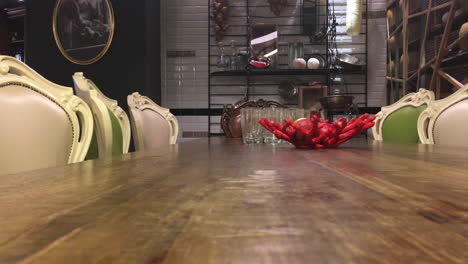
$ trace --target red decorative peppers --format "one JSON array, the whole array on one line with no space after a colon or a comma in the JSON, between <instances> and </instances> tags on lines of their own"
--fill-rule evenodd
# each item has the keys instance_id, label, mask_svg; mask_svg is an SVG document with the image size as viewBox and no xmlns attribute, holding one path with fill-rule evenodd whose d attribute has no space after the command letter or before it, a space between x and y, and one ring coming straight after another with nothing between
<instances>
[{"instance_id":1,"label":"red decorative peppers","mask_svg":"<svg viewBox=\"0 0 468 264\"><path fill-rule=\"evenodd\" d=\"M337 147L351 138L364 132L375 125L375 116L369 118L369 114L365 114L356 119L351 119L348 123L346 118L344 117L331 123L327 120L323 120L314 114L310 119L306 118L299 119L294 122L288 119L284 119L284 126L278 123L264 118L258 121L262 126L274 134L277 138L285 140L302 149L319 148L335 148Z\"/></svg>"}]
</instances>

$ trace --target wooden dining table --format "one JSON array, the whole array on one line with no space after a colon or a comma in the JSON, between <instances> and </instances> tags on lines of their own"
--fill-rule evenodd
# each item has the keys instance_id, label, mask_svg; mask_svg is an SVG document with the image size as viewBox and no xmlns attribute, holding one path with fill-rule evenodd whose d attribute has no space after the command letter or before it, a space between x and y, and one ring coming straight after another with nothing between
<instances>
[{"instance_id":1,"label":"wooden dining table","mask_svg":"<svg viewBox=\"0 0 468 264\"><path fill-rule=\"evenodd\" d=\"M401 145L356 139L336 149L314 150L299 150L287 145L244 145L240 139L208 138L178 144L152 151L132 153L110 159L97 160L29 172L0 176L0 263L45 263L50 264L61 263L127 263L194 263L198 264L323 263L405 263L468 263L468 149L442 147L430 145Z\"/></svg>"}]
</instances>

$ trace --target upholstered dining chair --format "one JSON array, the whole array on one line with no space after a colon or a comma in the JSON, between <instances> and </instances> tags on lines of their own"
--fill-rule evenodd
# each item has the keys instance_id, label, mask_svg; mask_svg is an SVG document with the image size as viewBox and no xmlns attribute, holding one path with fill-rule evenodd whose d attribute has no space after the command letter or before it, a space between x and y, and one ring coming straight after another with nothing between
<instances>
[{"instance_id":1,"label":"upholstered dining chair","mask_svg":"<svg viewBox=\"0 0 468 264\"><path fill-rule=\"evenodd\" d=\"M434 102L424 111L421 114L418 121L418 128L419 136L423 144L437 144L451 146L468 146L468 85L465 86L446 98Z\"/></svg>"},{"instance_id":2,"label":"upholstered dining chair","mask_svg":"<svg viewBox=\"0 0 468 264\"><path fill-rule=\"evenodd\" d=\"M421 89L416 93L412 93L408 94L392 105L382 107L380 112L376 114L377 117L375 121L376 125L373 127L372 131L374 139L378 141L384 141L406 143L419 143L420 141L418 134L417 124L420 114L434 101L435 97L433 92L425 89Z\"/></svg>"},{"instance_id":3,"label":"upholstered dining chair","mask_svg":"<svg viewBox=\"0 0 468 264\"><path fill-rule=\"evenodd\" d=\"M241 108L251 107L262 108L273 106L285 108L285 106L275 101L268 101L260 99L256 101L248 101L241 103L237 105L232 108L225 111L224 112L221 117L221 127L224 133L227 138L242 138L241 119Z\"/></svg>"},{"instance_id":4,"label":"upholstered dining chair","mask_svg":"<svg viewBox=\"0 0 468 264\"><path fill-rule=\"evenodd\" d=\"M83 161L86 155L92 137L93 125L93 119L91 111L85 102L78 97L73 95L73 88L60 86L47 80L23 63L9 56L0 56L0 174L6 174L30 170L58 166Z\"/></svg>"},{"instance_id":5,"label":"upholstered dining chair","mask_svg":"<svg viewBox=\"0 0 468 264\"><path fill-rule=\"evenodd\" d=\"M131 134L130 122L128 117L124 110L118 106L117 101L109 98L104 95L93 82L85 77L82 72L78 72L73 75L74 86L76 94L86 102L92 110L94 118L94 130L93 137L86 159L90 159L103 158L128 153Z\"/></svg>"},{"instance_id":6,"label":"upholstered dining chair","mask_svg":"<svg viewBox=\"0 0 468 264\"><path fill-rule=\"evenodd\" d=\"M127 100L130 111L130 117L133 133L132 132L136 151L155 149L159 147L176 143L178 134L178 122L175 116L170 113L169 109L163 108L147 97L135 92L128 96Z\"/></svg>"}]
</instances>

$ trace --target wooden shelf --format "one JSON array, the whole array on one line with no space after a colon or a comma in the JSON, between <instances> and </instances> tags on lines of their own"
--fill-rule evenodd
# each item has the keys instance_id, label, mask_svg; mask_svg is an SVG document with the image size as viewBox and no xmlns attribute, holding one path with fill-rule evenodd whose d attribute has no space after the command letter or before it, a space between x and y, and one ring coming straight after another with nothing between
<instances>
[{"instance_id":1,"label":"wooden shelf","mask_svg":"<svg viewBox=\"0 0 468 264\"><path fill-rule=\"evenodd\" d=\"M460 67L464 67L466 64L468 60L468 52L462 52L460 53L450 57L448 57L442 60L441 63L440 67L449 67L453 68Z\"/></svg>"},{"instance_id":2,"label":"wooden shelf","mask_svg":"<svg viewBox=\"0 0 468 264\"><path fill-rule=\"evenodd\" d=\"M403 79L401 79L389 76L386 76L386 78L387 80L396 82L403 83Z\"/></svg>"},{"instance_id":3,"label":"wooden shelf","mask_svg":"<svg viewBox=\"0 0 468 264\"><path fill-rule=\"evenodd\" d=\"M408 44L408 50L411 51L419 50L421 47L420 48L421 40L422 39L413 39L415 40L411 40Z\"/></svg>"},{"instance_id":4,"label":"wooden shelf","mask_svg":"<svg viewBox=\"0 0 468 264\"><path fill-rule=\"evenodd\" d=\"M408 51L415 51L420 49L420 44L421 40L420 39L416 39L411 41L408 43ZM400 55L400 57L403 53L403 47L401 46L398 47L398 51ZM391 51L392 54L394 54L397 52L395 51Z\"/></svg>"},{"instance_id":5,"label":"wooden shelf","mask_svg":"<svg viewBox=\"0 0 468 264\"><path fill-rule=\"evenodd\" d=\"M24 42L24 40L15 40L10 43L14 44L23 44Z\"/></svg>"},{"instance_id":6,"label":"wooden shelf","mask_svg":"<svg viewBox=\"0 0 468 264\"><path fill-rule=\"evenodd\" d=\"M325 75L329 73L333 73L354 74L361 74L365 73L365 70L361 71L349 71L345 70L341 71L330 71L327 69L317 69L313 70L309 69L253 69L249 70L241 70L223 71L213 72L209 75L214 76L257 76L280 75L296 75L294 76L301 75Z\"/></svg>"},{"instance_id":7,"label":"wooden shelf","mask_svg":"<svg viewBox=\"0 0 468 264\"><path fill-rule=\"evenodd\" d=\"M389 36L390 38L397 34L398 32L402 30L403 26L403 25L402 21L390 34Z\"/></svg>"},{"instance_id":8,"label":"wooden shelf","mask_svg":"<svg viewBox=\"0 0 468 264\"><path fill-rule=\"evenodd\" d=\"M435 62L435 58L432 58L431 60L421 67L415 72L413 72L410 76L409 74L408 81L409 81L415 78L416 76L417 78L418 73L423 73L426 69L431 68L431 65Z\"/></svg>"},{"instance_id":9,"label":"wooden shelf","mask_svg":"<svg viewBox=\"0 0 468 264\"><path fill-rule=\"evenodd\" d=\"M441 94L446 93L439 83L444 79L458 87L461 84L449 74L459 73L462 68L467 66L468 53L453 54L457 51L459 40L454 36L462 25L468 20L468 14L460 15L455 18L455 14L458 7L457 0L448 0L443 3L432 1L436 6L429 6L423 1L403 0L404 4L401 9L403 19L402 24L395 28L388 29L388 34L389 38L399 33L400 27L402 37L398 44L397 51L389 51L389 58L394 59L396 64L399 58L395 58L396 54L410 53L416 51L425 51L425 54L419 54L425 57L427 63L415 70L408 64L404 64L402 69L400 69L401 79L390 76L386 80L402 83L402 87L403 95L411 90L420 87L426 87L435 92L437 100L441 98ZM448 26L440 24L434 26L433 19L425 19L430 13L432 18L439 16L446 12L445 9L449 12L449 16L447 20ZM408 35L408 29L412 23L420 23L421 29L411 34L418 34L421 36ZM386 6L389 8L400 1L392 1ZM390 98L389 101L394 101L399 98ZM387 94L395 95L395 92L391 91ZM428 78L428 73L432 76ZM416 5L411 7L412 4Z\"/></svg>"},{"instance_id":10,"label":"wooden shelf","mask_svg":"<svg viewBox=\"0 0 468 264\"><path fill-rule=\"evenodd\" d=\"M426 15L428 12L432 12L446 7L451 5L453 3L451 2L447 2L436 6L430 7L432 8L427 8L426 10L422 10L411 14L409 15L409 19L413 19L417 17L422 15Z\"/></svg>"},{"instance_id":11,"label":"wooden shelf","mask_svg":"<svg viewBox=\"0 0 468 264\"><path fill-rule=\"evenodd\" d=\"M456 31L458 31L463 24L465 23L468 18L466 15L461 15L459 16L454 18L451 29L450 30L451 32ZM434 26L433 27L429 32L428 35L430 40L436 36L443 34L445 29L445 25L439 24Z\"/></svg>"}]
</instances>

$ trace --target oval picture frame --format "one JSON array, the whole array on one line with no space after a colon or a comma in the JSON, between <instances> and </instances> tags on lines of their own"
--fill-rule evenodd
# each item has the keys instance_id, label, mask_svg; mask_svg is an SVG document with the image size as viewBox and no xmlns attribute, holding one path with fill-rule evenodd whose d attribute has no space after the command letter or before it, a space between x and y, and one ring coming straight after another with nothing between
<instances>
[{"instance_id":1,"label":"oval picture frame","mask_svg":"<svg viewBox=\"0 0 468 264\"><path fill-rule=\"evenodd\" d=\"M97 62L106 54L110 47L113 39L115 26L114 15L113 9L110 0L56 0L53 15L53 32L56 44L63 56L71 62L80 65L88 65Z\"/></svg>"}]
</instances>

